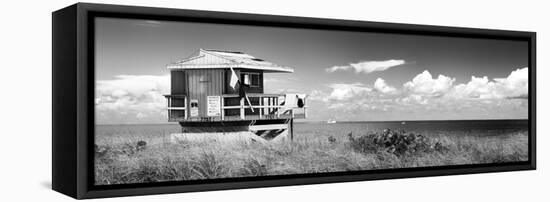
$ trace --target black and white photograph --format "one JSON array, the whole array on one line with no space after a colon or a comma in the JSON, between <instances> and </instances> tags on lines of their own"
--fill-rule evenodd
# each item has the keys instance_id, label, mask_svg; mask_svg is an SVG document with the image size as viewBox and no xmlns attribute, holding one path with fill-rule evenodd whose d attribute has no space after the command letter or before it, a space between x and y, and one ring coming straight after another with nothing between
<instances>
[{"instance_id":1,"label":"black and white photograph","mask_svg":"<svg viewBox=\"0 0 550 202\"><path fill-rule=\"evenodd\" d=\"M519 201L549 201L550 173L550 146L545 145L550 141L550 92L544 88L550 85L550 32L548 8L543 1L475 1L401 0L379 1L342 0L321 2L288 0L203 0L199 1L95 0L77 1L58 0L54 1L2 1L2 53L0 114L2 118L0 201L64 201L87 200L147 202L259 202L420 201L424 202Z\"/></svg>"},{"instance_id":2,"label":"black and white photograph","mask_svg":"<svg viewBox=\"0 0 550 202\"><path fill-rule=\"evenodd\" d=\"M95 107L94 162L94 186L236 178L247 178L394 169L523 162L529 161L529 46L528 41L463 37L262 26L103 17L94 20Z\"/></svg>"}]
</instances>

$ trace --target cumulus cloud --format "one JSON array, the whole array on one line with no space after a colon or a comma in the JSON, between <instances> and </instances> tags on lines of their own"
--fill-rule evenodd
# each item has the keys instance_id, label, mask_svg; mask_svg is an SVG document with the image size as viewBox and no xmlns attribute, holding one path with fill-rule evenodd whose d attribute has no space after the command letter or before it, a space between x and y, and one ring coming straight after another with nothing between
<instances>
[{"instance_id":1,"label":"cumulus cloud","mask_svg":"<svg viewBox=\"0 0 550 202\"><path fill-rule=\"evenodd\" d=\"M400 60L390 59L392 60L378 61L364 61L357 63L350 63L349 65L341 66L334 66L326 69L327 72L331 72L340 71L350 70L354 69L356 73L366 73L366 74L378 71L383 71L393 67L405 64L405 60Z\"/></svg>"},{"instance_id":2,"label":"cumulus cloud","mask_svg":"<svg viewBox=\"0 0 550 202\"><path fill-rule=\"evenodd\" d=\"M341 83L339 84L332 84L328 87L332 88L332 92L328 95L327 99L332 100L336 100L340 101L344 100L348 100L355 97L360 96L364 96L368 95L368 93L372 91L372 88L366 86L360 83L346 84Z\"/></svg>"},{"instance_id":3,"label":"cumulus cloud","mask_svg":"<svg viewBox=\"0 0 550 202\"><path fill-rule=\"evenodd\" d=\"M438 97L443 95L451 89L452 89L455 78L451 78L440 74L437 78L433 78L429 71L425 70L424 72L415 76L412 80L407 82L403 85L404 89L412 94L427 96L432 97Z\"/></svg>"},{"instance_id":4,"label":"cumulus cloud","mask_svg":"<svg viewBox=\"0 0 550 202\"><path fill-rule=\"evenodd\" d=\"M468 98L491 99L514 98L521 98L526 99L528 96L528 68L526 67L511 72L509 76L505 78L496 78L492 81L487 78L489 77L478 77L472 76L470 81L465 84L459 84L454 87L454 91L449 95L458 98Z\"/></svg>"},{"instance_id":5,"label":"cumulus cloud","mask_svg":"<svg viewBox=\"0 0 550 202\"><path fill-rule=\"evenodd\" d=\"M460 98L492 98L499 97L494 94L497 91L494 91L495 87L495 83L489 81L488 77L484 76L485 77L478 77L472 76L470 81L466 84L459 84L454 87L454 91L448 96L452 96Z\"/></svg>"},{"instance_id":6,"label":"cumulus cloud","mask_svg":"<svg viewBox=\"0 0 550 202\"><path fill-rule=\"evenodd\" d=\"M388 111L390 108L389 104L392 99L388 99L377 90L370 86L360 83L339 83L327 85L331 89L328 91L314 90L309 93L308 100L309 103L318 106L315 108L323 109L336 110L336 112L345 112L349 114L355 114L364 111ZM393 95L388 95L389 96L395 96Z\"/></svg>"},{"instance_id":7,"label":"cumulus cloud","mask_svg":"<svg viewBox=\"0 0 550 202\"><path fill-rule=\"evenodd\" d=\"M345 114L342 118L363 120L371 118L373 113L380 114L397 120L422 118L435 119L443 118L447 119L482 118L525 118L527 114L528 80L528 67L512 71L506 78L490 78L486 76L472 76L468 82L457 84L455 78L444 75L433 76L428 70L414 76L411 80L406 82L399 88L388 85L384 79L378 77L372 85L365 85L361 83L341 83L328 85L329 90L312 90L307 101L328 113L326 117L333 118L330 114Z\"/></svg>"},{"instance_id":8,"label":"cumulus cloud","mask_svg":"<svg viewBox=\"0 0 550 202\"><path fill-rule=\"evenodd\" d=\"M428 98L424 96L416 94L409 94L407 96L395 99L395 103L400 105L407 106L416 105L418 104L423 105L427 105L428 103Z\"/></svg>"},{"instance_id":9,"label":"cumulus cloud","mask_svg":"<svg viewBox=\"0 0 550 202\"><path fill-rule=\"evenodd\" d=\"M505 92L507 98L527 98L528 96L528 68L526 67L524 68L515 70L506 78L501 78L495 79L495 80L497 84L496 85L501 88L502 91Z\"/></svg>"},{"instance_id":10,"label":"cumulus cloud","mask_svg":"<svg viewBox=\"0 0 550 202\"><path fill-rule=\"evenodd\" d=\"M105 124L111 124L145 122L161 122L166 120L166 113L164 109L166 106L166 101L163 95L169 93L169 75L160 76L148 75L120 75L111 80L100 80L96 82L96 93L95 98L96 112L98 119L98 123Z\"/></svg>"},{"instance_id":11,"label":"cumulus cloud","mask_svg":"<svg viewBox=\"0 0 550 202\"><path fill-rule=\"evenodd\" d=\"M396 91L397 90L393 87L386 84L385 80L384 80L381 78L377 78L374 84L374 89L379 92L384 93L392 93Z\"/></svg>"}]
</instances>

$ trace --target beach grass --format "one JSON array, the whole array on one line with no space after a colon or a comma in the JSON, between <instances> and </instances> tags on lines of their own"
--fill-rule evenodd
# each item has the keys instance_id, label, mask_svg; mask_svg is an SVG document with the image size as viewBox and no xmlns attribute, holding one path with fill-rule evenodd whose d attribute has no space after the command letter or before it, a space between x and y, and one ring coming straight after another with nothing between
<instances>
[{"instance_id":1,"label":"beach grass","mask_svg":"<svg viewBox=\"0 0 550 202\"><path fill-rule=\"evenodd\" d=\"M99 185L208 179L313 173L335 172L416 167L513 162L528 160L528 134L526 130L496 132L500 135L481 135L474 132L459 135L442 133L425 135L429 149L414 149L414 152L396 153L393 147L361 145L357 143L358 139L367 134L352 134L353 138L342 136L310 136L306 138L298 138L293 141L284 141L266 144L257 142L233 142L229 144L225 142L171 142L168 135L163 133L149 136L134 136L130 135L122 137L111 136L96 141L95 166L95 183ZM136 146L139 141L147 142L146 146Z\"/></svg>"}]
</instances>

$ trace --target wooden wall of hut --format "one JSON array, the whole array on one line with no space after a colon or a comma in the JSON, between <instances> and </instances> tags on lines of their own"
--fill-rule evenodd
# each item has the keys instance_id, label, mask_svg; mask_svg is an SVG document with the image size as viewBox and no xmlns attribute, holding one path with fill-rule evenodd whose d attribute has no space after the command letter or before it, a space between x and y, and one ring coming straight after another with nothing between
<instances>
[{"instance_id":1,"label":"wooden wall of hut","mask_svg":"<svg viewBox=\"0 0 550 202\"><path fill-rule=\"evenodd\" d=\"M187 106L190 110L190 102L193 100L197 100L199 109L199 117L207 117L207 96L220 96L224 94L231 94L238 95L239 84L238 83L234 90L230 85L231 73L231 69L190 69L182 71L171 71L171 95L187 95ZM241 80L241 73L250 72L259 74L259 86L247 88L249 93L264 93L264 85L263 72L252 70L244 70L236 68L234 70ZM235 106L240 105L240 98L236 97L234 98L225 98L224 102L226 106ZM184 99L172 99L172 107L184 107L185 105ZM232 110L225 110L225 114L228 116L235 116L241 114L237 108ZM259 98L250 98L252 105L259 105ZM245 109L246 115L258 114L258 109L253 112L249 109ZM184 117L183 111L173 111L172 114Z\"/></svg>"},{"instance_id":2,"label":"wooden wall of hut","mask_svg":"<svg viewBox=\"0 0 550 202\"><path fill-rule=\"evenodd\" d=\"M191 100L197 100L199 108L199 117L207 117L207 96L221 96L224 92L224 88L226 81L224 74L224 69L199 69L195 70L186 70L187 80L187 88L188 102L191 102Z\"/></svg>"}]
</instances>

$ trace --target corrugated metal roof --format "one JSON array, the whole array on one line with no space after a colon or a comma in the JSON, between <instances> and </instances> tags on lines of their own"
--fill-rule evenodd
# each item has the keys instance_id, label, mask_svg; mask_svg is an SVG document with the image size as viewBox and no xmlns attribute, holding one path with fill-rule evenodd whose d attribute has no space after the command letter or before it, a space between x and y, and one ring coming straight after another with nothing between
<instances>
[{"instance_id":1,"label":"corrugated metal roof","mask_svg":"<svg viewBox=\"0 0 550 202\"><path fill-rule=\"evenodd\" d=\"M186 59L173 63L167 65L167 68L172 70L181 69L202 69L225 68L238 68L260 70L267 72L286 72L290 73L294 72L293 68L282 66L263 60L242 52L238 52L218 50L199 49L199 51Z\"/></svg>"}]
</instances>

